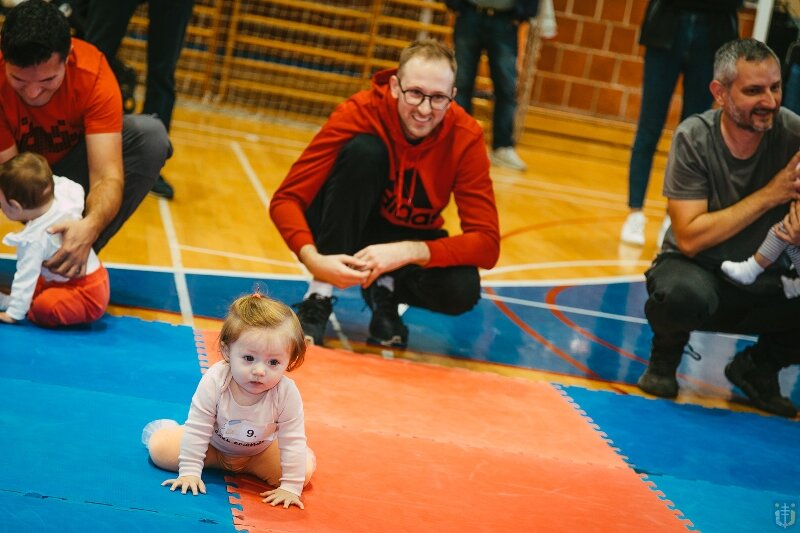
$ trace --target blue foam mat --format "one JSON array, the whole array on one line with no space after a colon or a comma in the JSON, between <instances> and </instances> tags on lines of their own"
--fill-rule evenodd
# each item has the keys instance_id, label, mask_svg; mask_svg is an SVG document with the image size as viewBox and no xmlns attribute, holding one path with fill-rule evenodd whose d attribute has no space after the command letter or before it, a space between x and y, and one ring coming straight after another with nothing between
<instances>
[{"instance_id":1,"label":"blue foam mat","mask_svg":"<svg viewBox=\"0 0 800 533\"><path fill-rule=\"evenodd\" d=\"M797 446L800 441L800 422L775 417L707 408L664 400L653 400L570 386L562 389L592 420L636 470L646 475L657 487L696 527L705 532L765 531L774 526L774 504L800 501L800 463L796 462Z\"/></svg>"},{"instance_id":2,"label":"blue foam mat","mask_svg":"<svg viewBox=\"0 0 800 533\"><path fill-rule=\"evenodd\" d=\"M183 420L200 374L192 329L126 318L105 317L91 327L53 331L26 325L0 328L4 364L0 366L0 386L5 393L0 422L11 434L0 442L0 454L6 458L0 474L1 531L47 531L50 524L60 531L96 531L100 524L111 524L122 531L234 531L226 486L221 472L203 472L209 494L195 497L173 493L159 483L174 475L152 466L140 441L142 427L155 417Z\"/></svg>"}]
</instances>

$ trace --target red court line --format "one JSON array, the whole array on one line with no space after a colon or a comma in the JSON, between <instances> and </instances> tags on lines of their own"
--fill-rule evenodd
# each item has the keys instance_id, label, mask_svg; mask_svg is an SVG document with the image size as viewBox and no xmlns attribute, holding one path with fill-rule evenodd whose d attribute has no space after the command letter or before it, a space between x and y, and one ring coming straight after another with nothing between
<instances>
[{"instance_id":1,"label":"red court line","mask_svg":"<svg viewBox=\"0 0 800 533\"><path fill-rule=\"evenodd\" d=\"M627 358L646 365L648 361L633 354L598 337L584 328L579 326L565 316L560 310L550 307L551 313L566 325L583 336ZM555 307L557 296L567 288L572 288L575 286L556 286L546 293L545 302Z\"/></svg>"},{"instance_id":2,"label":"red court line","mask_svg":"<svg viewBox=\"0 0 800 533\"><path fill-rule=\"evenodd\" d=\"M524 331L561 358L571 364L589 377L598 380L603 380L600 376L588 367L578 361L549 341L526 323L503 302L495 299L490 300L498 307L503 314ZM483 289L486 293L497 296L492 287L484 287Z\"/></svg>"}]
</instances>

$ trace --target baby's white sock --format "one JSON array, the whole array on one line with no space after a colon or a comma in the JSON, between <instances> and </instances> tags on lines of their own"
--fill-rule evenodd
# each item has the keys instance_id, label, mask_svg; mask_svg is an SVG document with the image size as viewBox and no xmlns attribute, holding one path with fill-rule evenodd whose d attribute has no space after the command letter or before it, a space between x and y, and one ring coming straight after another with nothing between
<instances>
[{"instance_id":1,"label":"baby's white sock","mask_svg":"<svg viewBox=\"0 0 800 533\"><path fill-rule=\"evenodd\" d=\"M785 296L790 299L800 296L800 278L789 278L785 276L781 276L781 279Z\"/></svg>"},{"instance_id":2,"label":"baby's white sock","mask_svg":"<svg viewBox=\"0 0 800 533\"><path fill-rule=\"evenodd\" d=\"M722 263L721 268L724 273L733 280L745 285L753 284L758 275L762 273L764 269L758 264L752 255L748 260L740 262L726 261Z\"/></svg>"},{"instance_id":3,"label":"baby's white sock","mask_svg":"<svg viewBox=\"0 0 800 533\"><path fill-rule=\"evenodd\" d=\"M150 438L157 430L167 427L179 426L180 425L177 421L170 419L158 419L150 422L143 428L141 440L144 445L148 446Z\"/></svg>"}]
</instances>

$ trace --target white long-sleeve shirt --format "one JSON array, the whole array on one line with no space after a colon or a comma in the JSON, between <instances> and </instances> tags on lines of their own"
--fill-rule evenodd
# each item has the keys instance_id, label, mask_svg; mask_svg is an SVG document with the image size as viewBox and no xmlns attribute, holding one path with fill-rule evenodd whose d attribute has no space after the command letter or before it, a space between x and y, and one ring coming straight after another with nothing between
<instances>
[{"instance_id":1,"label":"white long-sleeve shirt","mask_svg":"<svg viewBox=\"0 0 800 533\"><path fill-rule=\"evenodd\" d=\"M17 261L7 312L14 320L22 320L29 310L39 275L50 281L65 282L69 279L54 273L43 267L42 263L52 257L61 246L62 240L61 234L48 234L47 228L61 221L82 219L84 205L84 191L81 185L64 177L54 176L54 200L49 210L39 217L26 223L22 231L8 233L3 239L3 244L16 247ZM87 275L95 272L101 265L96 253L91 249L87 264Z\"/></svg>"},{"instance_id":2,"label":"white long-sleeve shirt","mask_svg":"<svg viewBox=\"0 0 800 533\"><path fill-rule=\"evenodd\" d=\"M307 452L302 399L294 381L285 376L253 406L242 406L237 403L230 389L231 376L230 365L225 361L220 361L207 370L201 379L192 400L180 449L179 464L179 476L193 475L200 477L209 443L219 451L230 456L254 456L266 449L276 436L278 440L282 473L279 487L300 496L305 478Z\"/></svg>"}]
</instances>

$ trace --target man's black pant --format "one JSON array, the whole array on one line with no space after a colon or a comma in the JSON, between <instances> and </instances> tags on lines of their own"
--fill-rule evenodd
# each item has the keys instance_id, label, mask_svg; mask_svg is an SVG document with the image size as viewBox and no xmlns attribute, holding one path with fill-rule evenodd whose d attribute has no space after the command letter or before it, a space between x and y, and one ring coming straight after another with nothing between
<instances>
[{"instance_id":1,"label":"man's black pant","mask_svg":"<svg viewBox=\"0 0 800 533\"><path fill-rule=\"evenodd\" d=\"M665 360L678 362L693 330L760 335L754 353L765 365L776 370L800 362L800 351L797 340L798 325L800 321L800 298L787 299L783 293L779 273L772 271L766 272L750 287L737 286L723 278L719 272L712 271L678 253L661 253L646 274L648 298L645 304L645 313L653 331L653 355Z\"/></svg>"},{"instance_id":2,"label":"man's black pant","mask_svg":"<svg viewBox=\"0 0 800 533\"><path fill-rule=\"evenodd\" d=\"M306 217L312 232L318 252L326 255L342 253L352 255L368 245L401 241L427 241L447 236L447 231L410 228L391 224L378 213L380 199L389 182L389 157L387 149L379 137L361 134L349 141L342 149L326 182L306 212ZM445 314L454 315L463 313L474 307L480 297L480 278L476 266L460 266L437 268L425 268L415 265L407 265L389 274L395 279L395 297L399 302Z\"/></svg>"}]
</instances>

